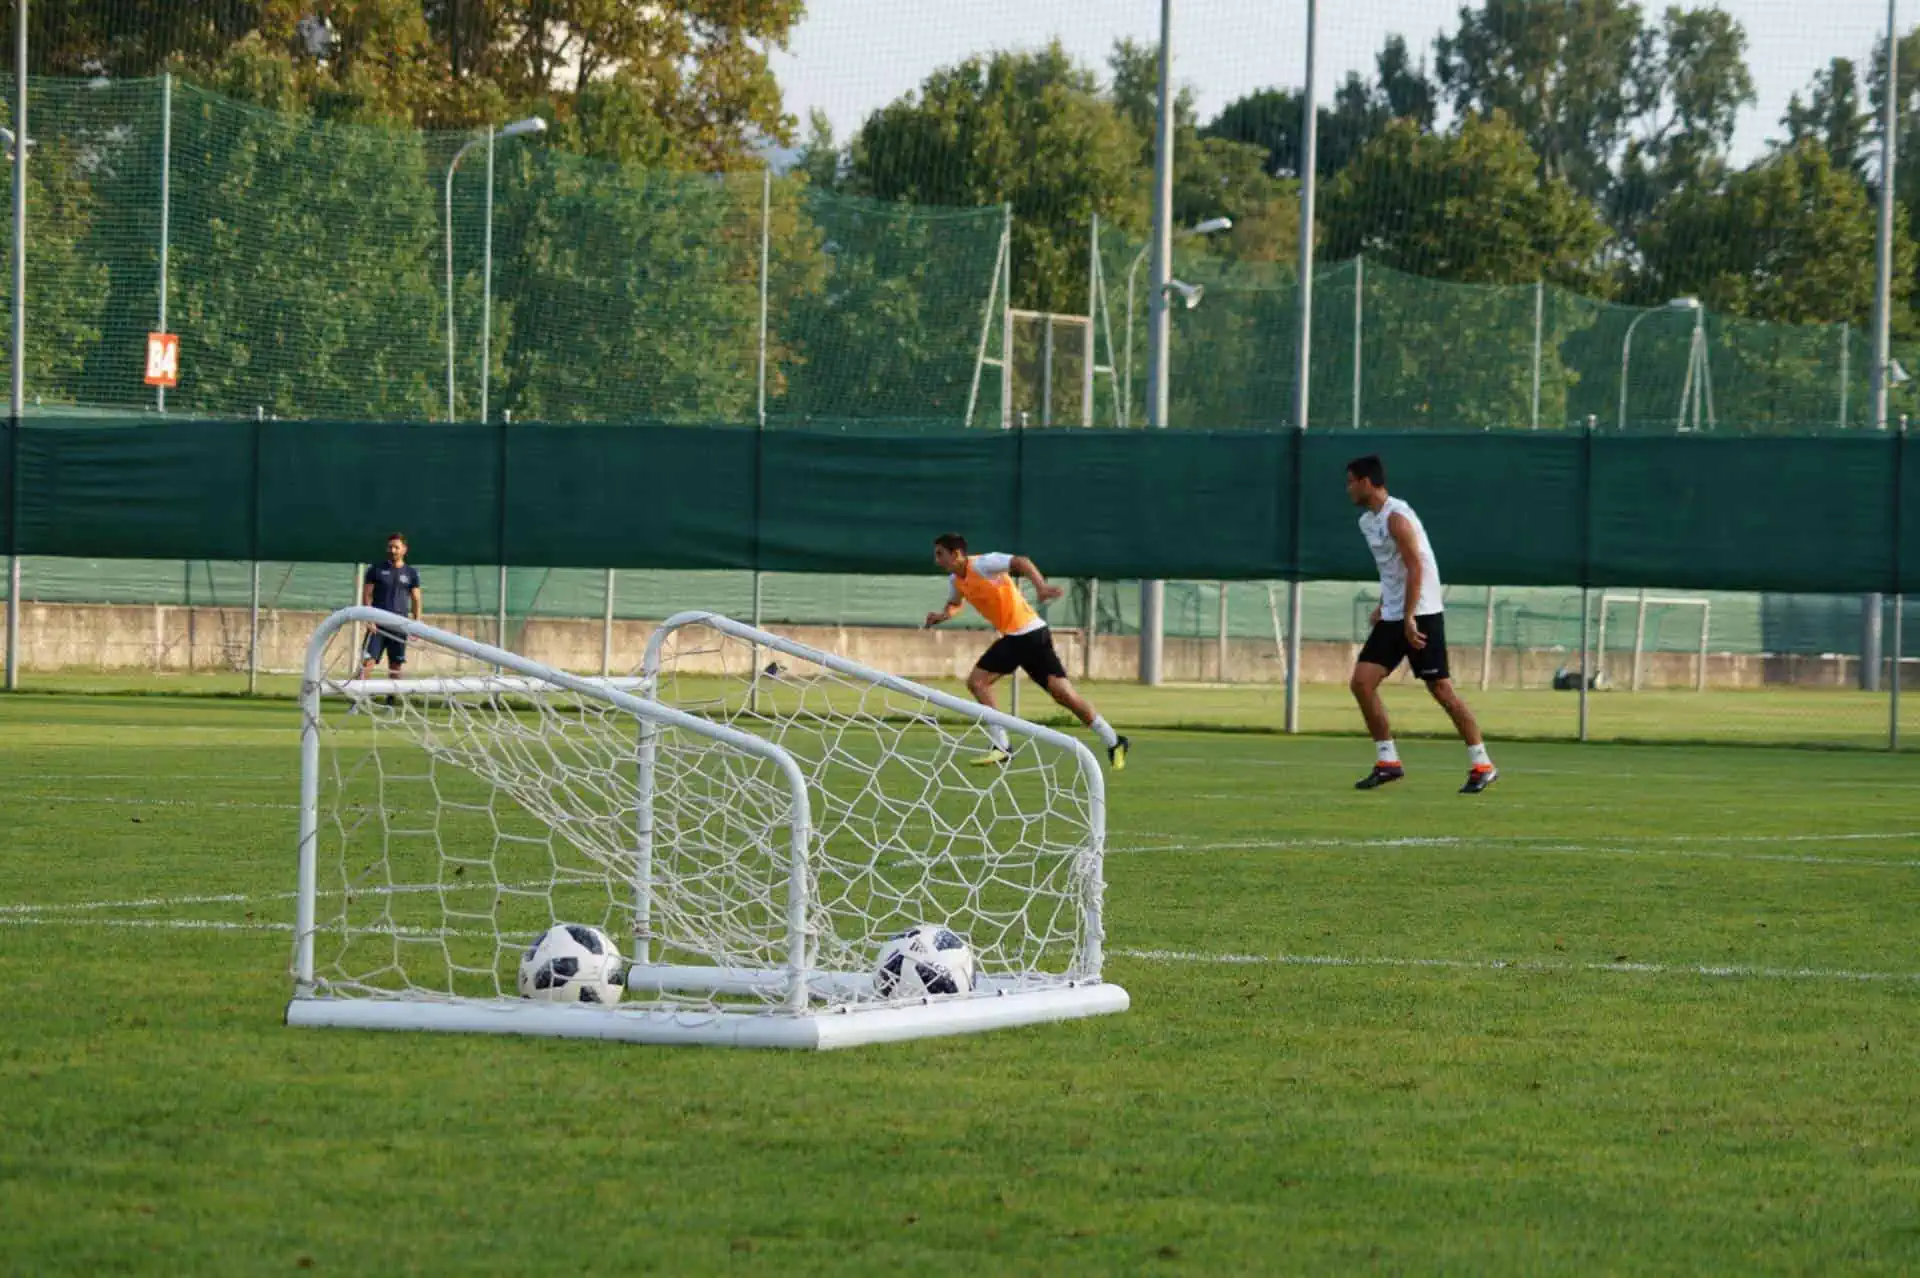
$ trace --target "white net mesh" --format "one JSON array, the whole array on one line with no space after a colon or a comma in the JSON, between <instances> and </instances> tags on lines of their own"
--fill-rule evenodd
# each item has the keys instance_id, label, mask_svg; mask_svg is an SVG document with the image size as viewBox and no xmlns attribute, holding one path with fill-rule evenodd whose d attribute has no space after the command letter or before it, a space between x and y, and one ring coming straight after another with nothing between
<instances>
[{"instance_id":1,"label":"white net mesh","mask_svg":"<svg viewBox=\"0 0 1920 1278\"><path fill-rule=\"evenodd\" d=\"M831 666L824 654L764 647L771 637L726 634L722 618L671 631L658 647L658 675L573 687L533 667L497 672L452 639L412 638L406 681L358 684L353 627L336 635L311 730L319 735L313 964L316 992L335 997L515 1000L519 960L534 938L556 922L601 926L634 962L622 1007L755 1011L881 1006L869 978L886 939L917 924L944 924L972 948L983 997L1097 979L1102 801L1090 755L1060 736L1021 726L1010 763L984 769L967 766L990 745L983 725L906 682ZM661 723L614 689L651 696L694 717ZM796 811L811 816L794 868ZM781 751L805 779L800 809Z\"/></svg>"}]
</instances>

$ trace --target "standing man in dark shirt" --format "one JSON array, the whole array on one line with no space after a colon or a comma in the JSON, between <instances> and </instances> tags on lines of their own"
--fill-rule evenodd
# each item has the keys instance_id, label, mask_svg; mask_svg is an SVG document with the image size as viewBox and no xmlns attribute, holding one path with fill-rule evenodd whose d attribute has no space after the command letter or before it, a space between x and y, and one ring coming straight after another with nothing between
<instances>
[{"instance_id":1,"label":"standing man in dark shirt","mask_svg":"<svg viewBox=\"0 0 1920 1278\"><path fill-rule=\"evenodd\" d=\"M419 576L415 568L406 563L407 544L403 534L395 532L387 538L387 561L369 565L363 580L362 604L420 620L422 595ZM384 653L392 678L400 678L406 659L406 637L404 633L385 630L376 626L369 629L364 652L361 678L367 678Z\"/></svg>"}]
</instances>

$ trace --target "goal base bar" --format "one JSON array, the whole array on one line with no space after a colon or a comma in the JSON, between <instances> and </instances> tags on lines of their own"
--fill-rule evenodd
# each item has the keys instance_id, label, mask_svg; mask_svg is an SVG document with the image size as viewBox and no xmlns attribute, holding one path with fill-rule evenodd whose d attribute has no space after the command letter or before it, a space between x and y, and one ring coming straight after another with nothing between
<instances>
[{"instance_id":1,"label":"goal base bar","mask_svg":"<svg viewBox=\"0 0 1920 1278\"><path fill-rule=\"evenodd\" d=\"M635 1043L824 1050L961 1034L1123 1012L1131 1005L1127 992L1116 984L1096 983L997 996L943 999L898 1006L799 1015L651 1008L594 1008L523 1001L429 1001L295 997L286 1008L286 1023L291 1026L509 1034L615 1040Z\"/></svg>"}]
</instances>

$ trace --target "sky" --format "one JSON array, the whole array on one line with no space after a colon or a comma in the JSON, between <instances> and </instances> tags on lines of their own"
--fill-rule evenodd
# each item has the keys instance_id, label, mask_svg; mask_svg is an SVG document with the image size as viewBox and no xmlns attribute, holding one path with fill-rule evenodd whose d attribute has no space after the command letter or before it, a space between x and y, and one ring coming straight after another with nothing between
<instances>
[{"instance_id":1,"label":"sky","mask_svg":"<svg viewBox=\"0 0 1920 1278\"><path fill-rule=\"evenodd\" d=\"M787 50L773 59L789 111L799 120L802 139L811 110L824 109L843 142L874 109L916 88L930 72L983 50L1040 45L1057 36L1073 56L1103 71L1107 49L1123 36L1150 43L1158 38L1159 0L811 0ZM1734 159L1742 163L1764 150L1790 97L1835 55L1865 62L1886 21L1887 0L1720 0L1719 6L1742 23L1748 35L1747 57L1759 101L1743 113L1734 142ZM1260 88L1298 85L1304 80L1306 0L1175 0L1172 28L1176 78L1195 91L1203 122L1233 100ZM1327 0L1321 4L1316 96L1325 103L1348 71L1372 72L1373 55L1389 34L1402 34L1415 51L1430 54L1433 36L1458 26L1456 0ZM1903 0L1902 25L1920 25L1920 0ZM1665 8L1665 0L1642 0L1646 10Z\"/></svg>"}]
</instances>

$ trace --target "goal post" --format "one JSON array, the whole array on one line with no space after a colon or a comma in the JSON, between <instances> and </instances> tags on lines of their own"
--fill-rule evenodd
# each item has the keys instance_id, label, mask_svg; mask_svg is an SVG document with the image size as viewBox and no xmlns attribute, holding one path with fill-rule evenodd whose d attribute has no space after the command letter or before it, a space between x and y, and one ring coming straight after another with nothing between
<instances>
[{"instance_id":1,"label":"goal post","mask_svg":"<svg viewBox=\"0 0 1920 1278\"><path fill-rule=\"evenodd\" d=\"M290 1025L476 1031L745 1046L828 1048L1124 1011L1127 994L1100 978L1104 780L1086 747L1071 738L711 613L683 614L658 628L642 671L625 678L583 677L395 615L356 606L327 617L310 640L303 682L298 874ZM567 1004L518 998L518 964L537 936L560 922L600 928L630 955L614 1005ZM925 923L952 930L969 946L978 975L971 989L909 997L873 979L886 940ZM409 678L359 679L359 636L372 624L407 639ZM1013 763L984 775L963 765L995 726L1016 741Z\"/></svg>"}]
</instances>

